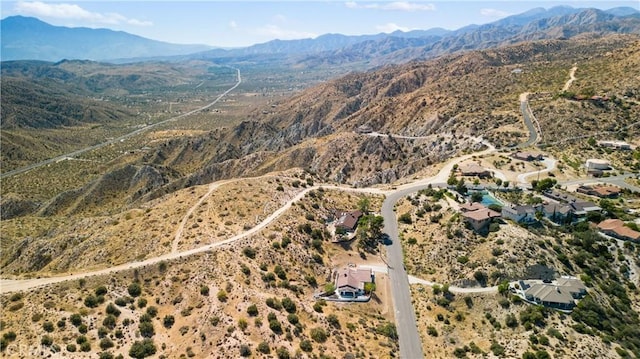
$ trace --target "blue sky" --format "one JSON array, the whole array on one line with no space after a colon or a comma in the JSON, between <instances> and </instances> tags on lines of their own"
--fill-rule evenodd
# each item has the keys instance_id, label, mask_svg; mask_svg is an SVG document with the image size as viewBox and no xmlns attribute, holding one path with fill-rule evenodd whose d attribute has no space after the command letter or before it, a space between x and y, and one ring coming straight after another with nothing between
<instances>
[{"instance_id":1,"label":"blue sky","mask_svg":"<svg viewBox=\"0 0 640 359\"><path fill-rule=\"evenodd\" d=\"M606 9L625 5L640 10L640 1L571 1L523 1L519 0L503 1L484 1L476 0L454 1L379 1L221 1L91 1L3 1L1 5L2 18L13 15L33 16L54 25L75 27L79 26L120 30L153 39L176 43L195 43L226 47L247 46L275 39L294 39L315 37L327 33L339 33L352 35L434 28L456 29L466 25L487 23L512 14L520 13L536 7L548 8L560 5Z\"/></svg>"}]
</instances>

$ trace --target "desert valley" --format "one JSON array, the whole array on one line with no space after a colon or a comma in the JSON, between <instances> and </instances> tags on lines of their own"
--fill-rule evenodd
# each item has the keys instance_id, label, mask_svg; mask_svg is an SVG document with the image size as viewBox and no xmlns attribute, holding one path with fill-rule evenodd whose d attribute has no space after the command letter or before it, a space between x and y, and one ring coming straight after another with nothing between
<instances>
[{"instance_id":1,"label":"desert valley","mask_svg":"<svg viewBox=\"0 0 640 359\"><path fill-rule=\"evenodd\" d=\"M103 48L82 48L98 60L76 59L78 48L59 45L54 53L23 29L44 28L51 37L72 31L20 16L2 19L0 226L0 356L8 358L491 358L640 358L640 11L632 8L599 9L558 7L509 16L489 24L446 32L380 34L367 37L324 35L315 39L278 41L235 49L204 49L136 40L127 60L109 36L102 34ZM96 35L84 28L77 39Z\"/></svg>"}]
</instances>

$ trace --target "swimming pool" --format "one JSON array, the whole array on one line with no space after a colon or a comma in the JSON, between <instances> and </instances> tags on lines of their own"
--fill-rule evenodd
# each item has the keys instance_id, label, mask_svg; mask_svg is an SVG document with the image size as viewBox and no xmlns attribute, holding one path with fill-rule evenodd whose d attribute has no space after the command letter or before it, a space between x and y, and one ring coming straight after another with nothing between
<instances>
[{"instance_id":1,"label":"swimming pool","mask_svg":"<svg viewBox=\"0 0 640 359\"><path fill-rule=\"evenodd\" d=\"M485 191L482 192L483 195L481 203L482 204L487 207L493 204L500 205L498 206L503 206L503 204L489 193Z\"/></svg>"}]
</instances>

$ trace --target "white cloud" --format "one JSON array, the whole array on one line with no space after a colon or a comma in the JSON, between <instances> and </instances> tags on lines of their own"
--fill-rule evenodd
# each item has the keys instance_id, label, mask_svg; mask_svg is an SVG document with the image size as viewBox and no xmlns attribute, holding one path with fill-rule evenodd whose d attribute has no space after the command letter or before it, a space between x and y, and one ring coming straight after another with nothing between
<instances>
[{"instance_id":1,"label":"white cloud","mask_svg":"<svg viewBox=\"0 0 640 359\"><path fill-rule=\"evenodd\" d=\"M229 27L233 29L236 29L238 26L236 22L237 21L231 20L229 23Z\"/></svg>"},{"instance_id":2,"label":"white cloud","mask_svg":"<svg viewBox=\"0 0 640 359\"><path fill-rule=\"evenodd\" d=\"M260 35L283 40L297 39L308 38L314 38L318 36L317 34L309 32L293 30L283 29L277 25L269 24L257 29L256 33Z\"/></svg>"},{"instance_id":3,"label":"white cloud","mask_svg":"<svg viewBox=\"0 0 640 359\"><path fill-rule=\"evenodd\" d=\"M395 31L399 30L403 32L407 32L412 30L411 28L400 26L394 23L386 23L388 24L380 25L376 26L376 29L381 32L387 33L391 33Z\"/></svg>"},{"instance_id":4,"label":"white cloud","mask_svg":"<svg viewBox=\"0 0 640 359\"><path fill-rule=\"evenodd\" d=\"M107 13L103 14L89 11L75 4L67 4L63 3L55 4L36 1L31 2L21 1L15 5L15 11L20 14L47 18L51 18L71 20L81 20L96 24L126 24L138 26L152 26L153 22L129 18L117 13Z\"/></svg>"},{"instance_id":5,"label":"white cloud","mask_svg":"<svg viewBox=\"0 0 640 359\"><path fill-rule=\"evenodd\" d=\"M509 13L501 10L488 8L484 8L480 10L480 14L483 16L493 18L503 18L508 16L512 14Z\"/></svg>"},{"instance_id":6,"label":"white cloud","mask_svg":"<svg viewBox=\"0 0 640 359\"><path fill-rule=\"evenodd\" d=\"M428 3L415 3L402 1L390 2L359 4L353 1L344 3L346 7L355 9L359 8L366 9L374 9L396 11L406 11L410 12L419 11L434 11L436 8L434 4Z\"/></svg>"}]
</instances>

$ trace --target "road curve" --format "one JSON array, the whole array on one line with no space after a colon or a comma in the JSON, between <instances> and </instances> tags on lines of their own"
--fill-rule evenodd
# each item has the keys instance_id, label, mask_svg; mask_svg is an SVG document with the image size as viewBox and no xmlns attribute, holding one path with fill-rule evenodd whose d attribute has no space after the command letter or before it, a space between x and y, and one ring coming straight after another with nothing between
<instances>
[{"instance_id":1,"label":"road curve","mask_svg":"<svg viewBox=\"0 0 640 359\"><path fill-rule=\"evenodd\" d=\"M518 175L517 178L518 183L523 184L529 184L526 180L526 178L531 176L549 172L554 170L556 168L557 160L553 158L546 157L541 161L546 167L543 169L535 171L524 173Z\"/></svg>"},{"instance_id":2,"label":"road curve","mask_svg":"<svg viewBox=\"0 0 640 359\"><path fill-rule=\"evenodd\" d=\"M92 151L134 136L160 125L177 120L209 108L217 103L221 99L240 85L242 81L240 71L239 69L235 69L237 72L237 82L214 100L206 105L177 116L149 125L113 139L94 145L77 150L40 162L6 172L0 173L0 179L9 177L26 172L39 167L66 159L69 157L74 157L86 152Z\"/></svg>"},{"instance_id":3,"label":"road curve","mask_svg":"<svg viewBox=\"0 0 640 359\"><path fill-rule=\"evenodd\" d=\"M389 269L389 276L392 288L393 301L399 339L400 357L410 359L424 357L416 320L415 313L412 303L408 276L404 267L403 249L400 242L396 214L394 208L396 204L401 198L425 188L430 184L445 182L455 164L469 159L475 156L494 152L496 148L486 143L489 147L486 151L462 156L449 160L435 176L404 185L388 193L382 205L381 213L384 219L384 233L391 239L391 243L387 248L387 257Z\"/></svg>"}]
</instances>

